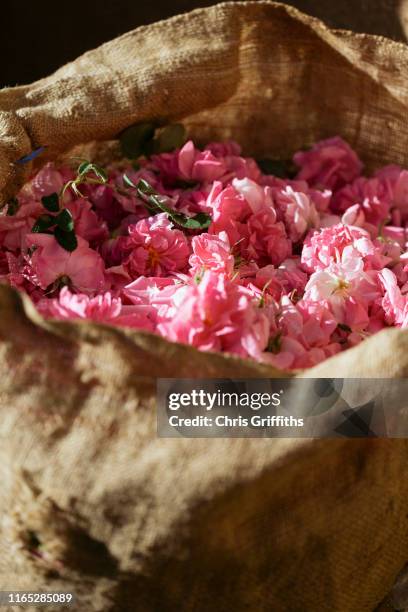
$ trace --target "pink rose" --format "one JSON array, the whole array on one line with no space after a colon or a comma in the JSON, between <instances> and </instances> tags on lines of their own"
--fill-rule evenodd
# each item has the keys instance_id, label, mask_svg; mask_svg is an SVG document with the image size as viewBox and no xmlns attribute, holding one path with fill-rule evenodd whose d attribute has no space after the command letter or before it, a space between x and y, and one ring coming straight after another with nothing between
<instances>
[{"instance_id":1,"label":"pink rose","mask_svg":"<svg viewBox=\"0 0 408 612\"><path fill-rule=\"evenodd\" d=\"M175 229L165 213L161 213L154 216L141 220L136 224L128 227L129 236L125 247L129 254L123 264L133 278L139 275L160 276L184 270L187 266L190 248L186 237L181 230Z\"/></svg>"},{"instance_id":2,"label":"pink rose","mask_svg":"<svg viewBox=\"0 0 408 612\"><path fill-rule=\"evenodd\" d=\"M341 137L333 137L316 143L309 151L301 151L295 154L293 159L296 165L301 167L296 179L307 181L310 186L327 188L332 190L337 189L356 178L360 175L362 168L362 164L356 154L346 142Z\"/></svg>"},{"instance_id":3,"label":"pink rose","mask_svg":"<svg viewBox=\"0 0 408 612\"><path fill-rule=\"evenodd\" d=\"M182 148L178 155L178 166L181 177L190 180L195 180L201 182L211 182L220 179L226 172L226 167L222 160L217 158L208 150L201 151L195 148L192 141L188 141Z\"/></svg>"},{"instance_id":4,"label":"pink rose","mask_svg":"<svg viewBox=\"0 0 408 612\"><path fill-rule=\"evenodd\" d=\"M61 247L52 235L44 234L28 234L27 243L36 248L31 257L31 267L38 280L38 284L41 288L45 289L57 280L62 278L67 280L74 289L86 293L91 293L105 290L106 283L104 262L98 253L89 247L84 239L78 238L78 246L74 251L70 252Z\"/></svg>"},{"instance_id":5,"label":"pink rose","mask_svg":"<svg viewBox=\"0 0 408 612\"><path fill-rule=\"evenodd\" d=\"M377 225L388 218L391 201L387 190L382 182L377 178L368 179L364 177L360 177L350 184L345 186L336 193L332 199L332 207L335 212L343 213L356 204L360 205L360 209L364 214L365 220L370 224Z\"/></svg>"},{"instance_id":6,"label":"pink rose","mask_svg":"<svg viewBox=\"0 0 408 612\"><path fill-rule=\"evenodd\" d=\"M170 340L189 344L203 350L222 350L244 356L262 351L266 346L269 330L269 323L267 318L260 309L251 303L250 293L243 287L227 279L223 274L219 274L212 271L206 271L198 284L192 282L184 288L178 302L178 307L171 319L162 321L158 326L158 332Z\"/></svg>"},{"instance_id":7,"label":"pink rose","mask_svg":"<svg viewBox=\"0 0 408 612\"><path fill-rule=\"evenodd\" d=\"M271 263L278 265L291 254L291 243L286 234L284 225L280 222L276 222L276 214L273 208L265 208L250 216L247 222L247 236L241 246L241 251L246 260L253 260L259 263L259 265L264 265Z\"/></svg>"},{"instance_id":8,"label":"pink rose","mask_svg":"<svg viewBox=\"0 0 408 612\"><path fill-rule=\"evenodd\" d=\"M319 226L319 215L310 197L305 193L295 191L290 185L284 189L275 193L275 200L278 207L282 214L288 234L292 242L298 242L306 233L311 228L315 228Z\"/></svg>"},{"instance_id":9,"label":"pink rose","mask_svg":"<svg viewBox=\"0 0 408 612\"><path fill-rule=\"evenodd\" d=\"M218 272L227 274L229 276L232 274L234 266L234 258L232 254L227 235L222 232L217 236L205 233L198 236L193 237L191 244L193 252L189 259L190 270L190 274L200 274L203 270L210 269Z\"/></svg>"}]
</instances>

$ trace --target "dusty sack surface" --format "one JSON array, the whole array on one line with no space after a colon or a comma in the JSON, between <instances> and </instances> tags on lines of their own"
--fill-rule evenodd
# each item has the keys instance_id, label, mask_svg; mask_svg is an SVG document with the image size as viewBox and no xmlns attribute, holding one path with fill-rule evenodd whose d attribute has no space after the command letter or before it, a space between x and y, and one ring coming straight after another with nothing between
<instances>
[{"instance_id":1,"label":"dusty sack surface","mask_svg":"<svg viewBox=\"0 0 408 612\"><path fill-rule=\"evenodd\" d=\"M220 377L285 376L271 368L221 355L207 355L143 333L121 331L98 325L44 322L8 288L0 289L0 443L2 493L0 497L0 587L71 589L78 594L80 610L196 611L285 610L371 611L381 601L408 557L407 481L405 473L408 445L405 440L165 440L156 438L155 377ZM35 85L0 91L0 190L5 201L33 169L12 163L38 145L46 145L49 159L84 141L109 139L133 122L154 119L165 122L182 119L195 139L234 137L244 145L247 154L285 157L320 138L338 133L345 137L371 167L387 162L408 164L407 90L408 50L403 45L362 35L330 31L317 21L279 4L260 2L221 5L139 29L86 54ZM305 374L312 376L407 376L407 333L388 330Z\"/></svg>"},{"instance_id":2,"label":"dusty sack surface","mask_svg":"<svg viewBox=\"0 0 408 612\"><path fill-rule=\"evenodd\" d=\"M8 288L0 288L1 410L1 534L0 587L70 589L78 594L81 610L353 610L372 610L390 588L393 578L405 561L408 533L406 516L408 443L404 440L264 440L156 439L155 377L232 376L247 377L277 374L238 359L208 356L188 347L177 347L147 334L69 323L45 323ZM371 350L392 349L394 335L381 335L369 342ZM360 358L360 369L342 369L343 376L366 374Z\"/></svg>"}]
</instances>

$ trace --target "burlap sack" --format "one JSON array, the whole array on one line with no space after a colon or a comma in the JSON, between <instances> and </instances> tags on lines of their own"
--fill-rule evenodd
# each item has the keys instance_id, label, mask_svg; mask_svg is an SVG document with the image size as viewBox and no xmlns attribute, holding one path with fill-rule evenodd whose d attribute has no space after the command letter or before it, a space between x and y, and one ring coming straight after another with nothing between
<instances>
[{"instance_id":1,"label":"burlap sack","mask_svg":"<svg viewBox=\"0 0 408 612\"><path fill-rule=\"evenodd\" d=\"M80 611L300 611L361 612L375 609L408 559L408 482L406 476L407 441L401 440L229 440L157 439L155 428L155 377L242 377L285 376L272 368L226 356L205 354L147 334L94 325L42 321L27 302L5 286L0 289L1 521L0 588L74 590ZM326 135L341 134L353 145L370 168L385 162L408 163L407 83L408 51L405 46L379 38L329 30L319 22L285 6L267 2L223 4L139 29L90 52L35 85L0 91L0 186L4 199L12 195L32 170L12 163L38 145L47 145L47 157L54 158L80 142L113 138L124 127L143 120L184 121L191 136L201 141L232 136L242 143L249 154L284 157ZM406 376L408 372L408 337L405 332L389 330L307 372L305 376Z\"/></svg>"}]
</instances>

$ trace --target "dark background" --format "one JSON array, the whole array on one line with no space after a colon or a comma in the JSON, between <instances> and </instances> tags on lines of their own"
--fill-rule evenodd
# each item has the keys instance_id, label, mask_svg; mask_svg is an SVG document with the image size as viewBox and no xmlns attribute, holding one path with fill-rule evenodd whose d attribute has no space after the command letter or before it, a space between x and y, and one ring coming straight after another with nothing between
<instances>
[{"instance_id":1,"label":"dark background","mask_svg":"<svg viewBox=\"0 0 408 612\"><path fill-rule=\"evenodd\" d=\"M140 25L145 24L196 8L216 4L215 0L181 0L146 2L134 0L85 0L81 2L66 0L24 2L3 0L0 5L1 26L0 37L0 87L28 83L47 75L63 64L92 48ZM398 12L399 0L287 0L305 12L321 18L334 27L347 28L362 32L376 33L400 40L406 40Z\"/></svg>"}]
</instances>

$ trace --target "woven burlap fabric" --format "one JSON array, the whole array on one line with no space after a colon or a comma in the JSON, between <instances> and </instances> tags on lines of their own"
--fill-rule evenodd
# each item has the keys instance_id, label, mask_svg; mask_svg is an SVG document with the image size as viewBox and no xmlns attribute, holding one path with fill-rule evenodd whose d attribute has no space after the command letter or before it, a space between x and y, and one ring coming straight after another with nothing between
<instances>
[{"instance_id":1,"label":"woven burlap fabric","mask_svg":"<svg viewBox=\"0 0 408 612\"><path fill-rule=\"evenodd\" d=\"M78 594L80 610L277 611L317 610L357 612L372 610L382 599L408 558L407 480L405 473L408 444L402 440L165 440L156 438L155 385L156 377L245 377L286 375L271 368L226 356L204 354L150 335L89 324L45 322L9 288L0 289L0 408L1 412L0 587L71 589ZM183 119L191 135L199 141L233 136L244 145L245 153L283 157L323 137L339 133L355 147L370 169L385 162L408 163L407 92L408 52L405 46L382 39L328 30L319 22L282 5L260 2L220 5L137 30L92 51L37 84L0 91L0 187L6 200L33 170L12 163L36 146L47 145L46 157L53 158L86 141L110 139L131 123L152 119L163 122ZM406 332L389 330L307 372L306 376L407 376L408 369Z\"/></svg>"}]
</instances>

